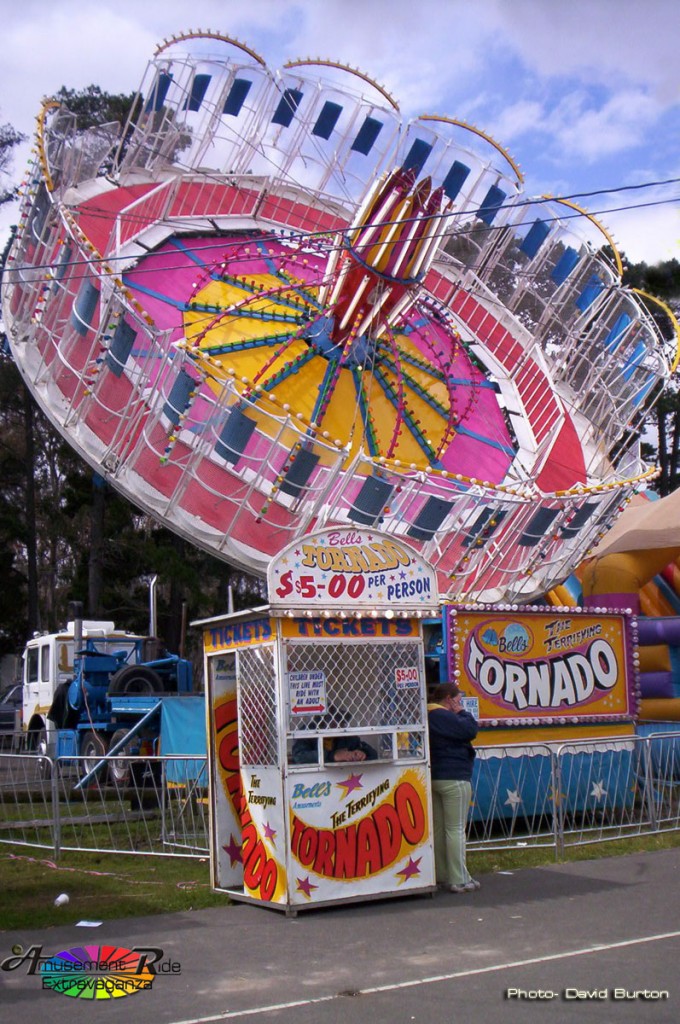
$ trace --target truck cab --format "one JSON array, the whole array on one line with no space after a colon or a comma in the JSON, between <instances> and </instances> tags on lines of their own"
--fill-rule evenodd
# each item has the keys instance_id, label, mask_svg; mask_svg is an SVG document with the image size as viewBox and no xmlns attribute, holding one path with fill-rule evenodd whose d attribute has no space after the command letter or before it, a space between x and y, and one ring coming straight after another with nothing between
<instances>
[{"instance_id":1,"label":"truck cab","mask_svg":"<svg viewBox=\"0 0 680 1024\"><path fill-rule=\"evenodd\" d=\"M36 635L28 641L23 656L23 727L27 749L44 755L54 744L56 726L47 718L59 685L74 679L75 638L75 622L70 621L64 630L51 634ZM125 651L125 664L134 665L140 661L143 637L116 629L112 621L82 620L82 640L84 644L91 640L102 653Z\"/></svg>"}]
</instances>

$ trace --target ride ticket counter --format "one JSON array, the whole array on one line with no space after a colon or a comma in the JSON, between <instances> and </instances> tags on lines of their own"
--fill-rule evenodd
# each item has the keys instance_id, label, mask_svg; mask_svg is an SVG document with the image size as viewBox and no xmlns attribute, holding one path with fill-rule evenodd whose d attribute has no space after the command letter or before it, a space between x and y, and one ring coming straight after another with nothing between
<instances>
[{"instance_id":1,"label":"ride ticket counter","mask_svg":"<svg viewBox=\"0 0 680 1024\"><path fill-rule=\"evenodd\" d=\"M195 623L203 629L207 699L211 816L211 865L213 886L238 900L260 903L294 913L303 907L430 891L435 886L427 733L423 619L438 613L435 572L417 553L397 539L376 533L333 529L310 536L284 550L271 564L268 575L270 605Z\"/></svg>"}]
</instances>

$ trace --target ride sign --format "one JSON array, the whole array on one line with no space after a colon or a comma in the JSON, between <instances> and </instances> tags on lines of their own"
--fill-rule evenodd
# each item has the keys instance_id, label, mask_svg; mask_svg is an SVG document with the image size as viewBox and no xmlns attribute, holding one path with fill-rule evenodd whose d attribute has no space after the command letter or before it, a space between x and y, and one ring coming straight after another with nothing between
<instances>
[{"instance_id":1,"label":"ride sign","mask_svg":"<svg viewBox=\"0 0 680 1024\"><path fill-rule=\"evenodd\" d=\"M436 612L438 601L436 577L433 568L413 549L399 539L374 531L360 531L350 528L325 530L308 536L288 546L269 564L268 581L271 608L325 608L360 607L414 610Z\"/></svg>"},{"instance_id":2,"label":"ride sign","mask_svg":"<svg viewBox=\"0 0 680 1024\"><path fill-rule=\"evenodd\" d=\"M592 615L574 608L566 612L553 609L522 608L500 611L485 608L457 610L447 607L447 633L449 657L457 681L466 694L478 701L478 721L485 726L514 725L561 725L594 722L620 722L633 720L636 708L634 668L628 615L598 611Z\"/></svg>"}]
</instances>

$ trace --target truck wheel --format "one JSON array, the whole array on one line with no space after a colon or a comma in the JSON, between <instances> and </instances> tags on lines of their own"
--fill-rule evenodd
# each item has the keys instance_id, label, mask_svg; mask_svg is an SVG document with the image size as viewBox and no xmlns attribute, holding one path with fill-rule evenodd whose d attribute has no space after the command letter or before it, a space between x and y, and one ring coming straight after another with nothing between
<instances>
[{"instance_id":1,"label":"truck wheel","mask_svg":"<svg viewBox=\"0 0 680 1024\"><path fill-rule=\"evenodd\" d=\"M121 758L130 754L130 744L122 747L118 753L121 759L120 759L114 755L109 762L109 778L112 784L118 787L123 788L127 787L130 783L132 776L132 770L133 764L129 761ZM128 729L119 729L113 733L111 738L110 749L114 748L128 733Z\"/></svg>"},{"instance_id":2,"label":"truck wheel","mask_svg":"<svg viewBox=\"0 0 680 1024\"><path fill-rule=\"evenodd\" d=\"M159 674L152 669L145 666L130 665L122 668L112 676L109 685L109 694L151 694L164 692L163 682Z\"/></svg>"},{"instance_id":3,"label":"truck wheel","mask_svg":"<svg viewBox=\"0 0 680 1024\"><path fill-rule=\"evenodd\" d=\"M38 776L42 779L49 779L51 776L51 763L47 755L47 733L45 727L38 727L30 730L27 735L27 749L38 758L36 763Z\"/></svg>"},{"instance_id":4,"label":"truck wheel","mask_svg":"<svg viewBox=\"0 0 680 1024\"><path fill-rule=\"evenodd\" d=\"M106 756L108 748L107 737L92 731L88 731L84 735L80 750L82 757L80 764L83 776L87 775L92 771L102 758ZM97 774L96 778L102 784L105 782L107 773L107 766L103 766Z\"/></svg>"}]
</instances>

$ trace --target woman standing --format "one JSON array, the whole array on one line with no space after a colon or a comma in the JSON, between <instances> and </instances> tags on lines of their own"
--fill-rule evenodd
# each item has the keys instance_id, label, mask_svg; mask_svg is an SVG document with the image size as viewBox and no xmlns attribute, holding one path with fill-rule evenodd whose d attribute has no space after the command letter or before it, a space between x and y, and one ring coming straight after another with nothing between
<instances>
[{"instance_id":1,"label":"woman standing","mask_svg":"<svg viewBox=\"0 0 680 1024\"><path fill-rule=\"evenodd\" d=\"M478 727L475 718L463 709L461 692L455 684L446 683L435 686L432 691L432 702L428 704L428 720L431 766L436 880L440 887L454 893L470 892L480 888L480 883L470 877L466 864L466 824L472 794L471 779L476 753L470 742L477 736Z\"/></svg>"}]
</instances>

